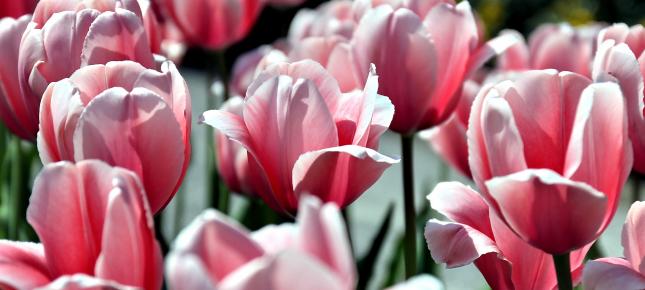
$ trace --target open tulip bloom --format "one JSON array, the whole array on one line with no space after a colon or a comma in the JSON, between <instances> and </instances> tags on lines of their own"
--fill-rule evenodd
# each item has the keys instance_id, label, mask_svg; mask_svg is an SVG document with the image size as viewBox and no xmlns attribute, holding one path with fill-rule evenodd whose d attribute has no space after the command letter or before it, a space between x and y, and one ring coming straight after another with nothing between
<instances>
[{"instance_id":1,"label":"open tulip bloom","mask_svg":"<svg viewBox=\"0 0 645 290\"><path fill-rule=\"evenodd\" d=\"M248 89L241 115L222 110L208 111L203 114L201 121L214 127L243 146L249 153L249 165L260 171L267 188L256 193L277 211L295 212L301 193L311 193L326 202L333 202L343 208L357 198L378 179L385 169L398 161L377 152L379 138L388 127L394 113L394 108L387 98L376 93L378 86L377 77L373 67L364 90L342 94L335 79L319 64L312 61L302 61L293 63L279 63L270 66L258 76Z\"/></svg>"}]
</instances>

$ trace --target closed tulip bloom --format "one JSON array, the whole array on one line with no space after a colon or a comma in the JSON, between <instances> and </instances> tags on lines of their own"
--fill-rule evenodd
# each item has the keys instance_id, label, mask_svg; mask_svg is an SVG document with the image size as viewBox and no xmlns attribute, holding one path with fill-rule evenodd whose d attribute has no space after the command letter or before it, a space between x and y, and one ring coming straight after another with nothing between
<instances>
[{"instance_id":1,"label":"closed tulip bloom","mask_svg":"<svg viewBox=\"0 0 645 290\"><path fill-rule=\"evenodd\" d=\"M31 14L34 10L37 4L37 0L22 0L18 1L14 0L2 0L0 3L0 18L9 17L14 18L18 18L22 16L27 14Z\"/></svg>"},{"instance_id":2,"label":"closed tulip bloom","mask_svg":"<svg viewBox=\"0 0 645 290\"><path fill-rule=\"evenodd\" d=\"M87 159L100 159L112 165L130 169L139 176L146 190L152 211L156 213L168 203L180 185L190 159L191 106L190 97L186 84L171 61L162 63L160 71L152 70L130 61L120 61L99 65L86 66L74 73L70 78L51 84L44 93L40 115L40 129L37 142L41 159L45 164L62 160L80 161Z\"/></svg>"},{"instance_id":3,"label":"closed tulip bloom","mask_svg":"<svg viewBox=\"0 0 645 290\"><path fill-rule=\"evenodd\" d=\"M100 161L93 160L76 163L62 162L46 165L43 170L36 178L27 213L27 220L34 229L42 244L0 241L0 285L21 289L31 289L45 285L57 279L76 274L82 274L117 283L147 289L160 289L162 280L162 259L160 249L155 239L152 217L143 189L136 175L127 170L110 166ZM86 278L66 277L67 282L56 281L43 289L77 289L71 286L67 287L55 286L77 284Z\"/></svg>"},{"instance_id":4,"label":"closed tulip bloom","mask_svg":"<svg viewBox=\"0 0 645 290\"><path fill-rule=\"evenodd\" d=\"M448 118L457 105L460 96L458 92L465 78L495 53L500 51L515 41L507 37L479 46L477 25L469 4L465 1L455 5L434 1L434 6L427 7L425 17L406 7L394 9L389 5L380 5L370 9L361 18L350 44L346 46L339 46L330 57L329 71L341 82L343 90L351 89L364 82L370 63L374 63L381 71L379 93L388 96L396 108L396 112L390 128L396 132L406 134L429 128L439 124Z\"/></svg>"},{"instance_id":5,"label":"closed tulip bloom","mask_svg":"<svg viewBox=\"0 0 645 290\"><path fill-rule=\"evenodd\" d=\"M258 74L271 64L288 61L287 57L283 51L271 45L263 45L246 53L237 58L233 66L229 86L231 94L244 97L248 88Z\"/></svg>"},{"instance_id":6,"label":"closed tulip bloom","mask_svg":"<svg viewBox=\"0 0 645 290\"><path fill-rule=\"evenodd\" d=\"M270 190L257 193L274 209L293 213L297 208L299 196L306 192L316 196L327 202L333 202L343 207L355 200L378 179L385 169L398 161L377 152L379 136L386 130L395 110L387 98L376 93L378 82L374 70L370 74L365 90L341 94L335 79L318 64L312 61L281 63L270 66L258 76L248 89L241 116L220 110L208 111L202 115L202 122L215 127L229 138L238 142L251 154L269 185Z\"/></svg>"},{"instance_id":7,"label":"closed tulip bloom","mask_svg":"<svg viewBox=\"0 0 645 290\"><path fill-rule=\"evenodd\" d=\"M619 258L613 257L597 259L587 263L583 275L583 286L589 290L619 289L630 290L645 289L645 238L642 233L645 232L645 202L635 202L629 210L622 231L622 244L624 251L624 258Z\"/></svg>"},{"instance_id":8,"label":"closed tulip bloom","mask_svg":"<svg viewBox=\"0 0 645 290\"><path fill-rule=\"evenodd\" d=\"M28 123L22 125L35 137L38 127L38 109L42 95L49 84L68 77L78 69L85 66L95 64L102 64L115 60L133 60L148 68L156 67L146 38L145 31L140 18L133 12L118 8L113 12L101 12L93 9L84 9L76 12L72 11L65 11L57 13L50 17L41 28L37 22L32 22L23 36L20 48L18 66L18 75L23 101L27 109L25 113Z\"/></svg>"},{"instance_id":9,"label":"closed tulip bloom","mask_svg":"<svg viewBox=\"0 0 645 290\"><path fill-rule=\"evenodd\" d=\"M302 9L298 11L290 25L287 38L290 43L296 46L303 40L309 37L317 37L340 36L351 40L357 22L354 15L353 2L346 0L334 0L322 4L315 9Z\"/></svg>"},{"instance_id":10,"label":"closed tulip bloom","mask_svg":"<svg viewBox=\"0 0 645 290\"><path fill-rule=\"evenodd\" d=\"M225 48L245 37L250 31L254 24L264 4L264 1L254 0L196 0L192 1L176 0L159 0L161 6L173 20L183 33L188 41L192 43L216 50Z\"/></svg>"},{"instance_id":11,"label":"closed tulip bloom","mask_svg":"<svg viewBox=\"0 0 645 290\"><path fill-rule=\"evenodd\" d=\"M251 234L233 220L214 210L208 210L199 216L178 236L166 261L166 269L170 289L265 289L269 290L326 289L354 289L356 281L356 272L344 224L337 206L330 204L323 204L317 199L310 196L301 198L299 214L295 224L270 225Z\"/></svg>"},{"instance_id":12,"label":"closed tulip bloom","mask_svg":"<svg viewBox=\"0 0 645 290\"><path fill-rule=\"evenodd\" d=\"M634 170L645 174L645 113L643 80L645 76L645 29L639 25L630 28L623 24L617 24L602 31L598 37L599 47L594 61L593 76L596 81L614 81L619 84L625 98L629 125L629 133L634 149Z\"/></svg>"},{"instance_id":13,"label":"closed tulip bloom","mask_svg":"<svg viewBox=\"0 0 645 290\"><path fill-rule=\"evenodd\" d=\"M530 245L518 237L499 217L478 192L458 182L443 182L438 184L428 197L431 207L449 219L445 221L434 219L428 221L425 228L425 236L428 248L434 260L438 263L445 263L448 268L460 267L472 263L476 266L492 289L499 290L551 290L557 288L557 282L553 262L550 255ZM581 275L582 265L587 248L571 252L571 271L574 282L579 281Z\"/></svg>"},{"instance_id":14,"label":"closed tulip bloom","mask_svg":"<svg viewBox=\"0 0 645 290\"><path fill-rule=\"evenodd\" d=\"M585 77L574 73L546 70L524 72L513 81L505 81L482 89L475 99L470 116L468 130L469 160L471 172L485 199L517 235L532 245L550 254L562 254L580 248L596 239L605 228L615 213L621 191L632 165L632 151L627 132L626 107L619 87L611 82L593 84Z\"/></svg>"},{"instance_id":15,"label":"closed tulip bloom","mask_svg":"<svg viewBox=\"0 0 645 290\"><path fill-rule=\"evenodd\" d=\"M18 56L21 39L24 32L31 18L30 16L24 16L18 19L8 18L0 18L0 42L2 45L0 48L0 78L0 118L6 127L14 134L23 139L29 140L34 138L34 134L30 114L31 107L27 105L22 96L18 82Z\"/></svg>"}]
</instances>

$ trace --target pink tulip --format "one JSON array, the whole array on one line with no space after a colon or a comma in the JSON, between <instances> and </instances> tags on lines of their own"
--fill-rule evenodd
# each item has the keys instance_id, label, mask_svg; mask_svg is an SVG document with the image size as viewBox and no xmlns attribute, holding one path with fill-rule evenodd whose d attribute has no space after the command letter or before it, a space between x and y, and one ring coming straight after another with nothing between
<instances>
[{"instance_id":1,"label":"pink tulip","mask_svg":"<svg viewBox=\"0 0 645 290\"><path fill-rule=\"evenodd\" d=\"M472 103L481 86L476 82L468 79L463 85L460 100L455 111L447 121L431 129L419 132L420 137L428 142L437 154L446 160L446 162L465 176L471 177L471 174L468 162L468 150L466 136L466 132L468 125L468 120Z\"/></svg>"},{"instance_id":2,"label":"pink tulip","mask_svg":"<svg viewBox=\"0 0 645 290\"><path fill-rule=\"evenodd\" d=\"M611 82L593 84L585 77L574 73L545 70L526 72L518 75L514 81L505 81L482 89L475 99L470 116L468 131L469 162L473 177L486 200L516 234L528 243L550 254L562 254L579 248L595 240L606 227L615 213L621 191L632 165L632 150L627 134L626 110L619 87Z\"/></svg>"},{"instance_id":3,"label":"pink tulip","mask_svg":"<svg viewBox=\"0 0 645 290\"><path fill-rule=\"evenodd\" d=\"M430 275L426 274L421 274L423 275L418 275L411 278L404 282L398 284L385 290L443 290L444 288L441 282L436 278Z\"/></svg>"},{"instance_id":4,"label":"pink tulip","mask_svg":"<svg viewBox=\"0 0 645 290\"><path fill-rule=\"evenodd\" d=\"M69 276L63 276L44 286L36 288L36 290L109 290L135 290L140 288L125 286L112 281L97 278L82 274L76 274Z\"/></svg>"},{"instance_id":5,"label":"pink tulip","mask_svg":"<svg viewBox=\"0 0 645 290\"><path fill-rule=\"evenodd\" d=\"M520 34L514 31L507 31L502 33L514 35L522 40L504 52L499 58L498 65L498 69L505 71L512 70L545 69L555 69L561 71L569 71L581 74L590 77L591 75L590 70L595 48L594 43L595 38L601 28L601 25L592 25L580 27L573 27L565 23L561 24L543 24L531 33L527 47L527 45Z\"/></svg>"},{"instance_id":6,"label":"pink tulip","mask_svg":"<svg viewBox=\"0 0 645 290\"><path fill-rule=\"evenodd\" d=\"M634 149L634 170L645 173L645 120L644 89L643 80L645 76L645 29L639 25L630 28L623 24L617 24L602 31L598 38L598 51L594 60L593 73L594 80L601 81L609 80L618 82L625 97L629 126L629 133Z\"/></svg>"},{"instance_id":7,"label":"pink tulip","mask_svg":"<svg viewBox=\"0 0 645 290\"><path fill-rule=\"evenodd\" d=\"M189 42L216 50L225 48L245 37L250 31L264 5L264 1L256 0L240 0L236 1L216 0L195 0L191 1L179 0L161 0L159 3L182 31Z\"/></svg>"},{"instance_id":8,"label":"pink tulip","mask_svg":"<svg viewBox=\"0 0 645 290\"><path fill-rule=\"evenodd\" d=\"M258 74L271 64L288 61L287 57L283 51L271 45L263 45L244 54L238 57L232 69L231 78L229 85L231 94L244 97L248 88Z\"/></svg>"},{"instance_id":9,"label":"pink tulip","mask_svg":"<svg viewBox=\"0 0 645 290\"><path fill-rule=\"evenodd\" d=\"M36 178L27 213L27 219L38 235L42 244L0 241L0 285L21 289L32 289L46 284L58 278L76 274L84 274L126 285L140 287L144 289L159 289L161 285L162 256L155 238L152 218L143 189L136 175L124 169L111 167L101 161L93 160L75 164L64 162L47 165ZM53 287L58 284L76 284L72 281L51 283L46 289L77 289L74 287Z\"/></svg>"},{"instance_id":10,"label":"pink tulip","mask_svg":"<svg viewBox=\"0 0 645 290\"><path fill-rule=\"evenodd\" d=\"M95 64L103 64L113 60L134 60L149 68L156 67L147 41L144 28L139 17L131 11L118 8L113 12L105 12L101 13L97 10L85 9L76 12L70 11L65 11L54 14L41 28L37 18L29 25L21 43L18 64L19 81L22 95L22 101L26 110L20 113L26 121L22 126L28 129L31 136L35 137L38 127L38 109L42 95L49 84L68 77L80 67Z\"/></svg>"},{"instance_id":11,"label":"pink tulip","mask_svg":"<svg viewBox=\"0 0 645 290\"><path fill-rule=\"evenodd\" d=\"M290 25L288 36L288 41L297 47L301 41L309 37L317 37L340 36L350 40L357 23L354 18L353 2L346 0L335 0L322 4L314 10L308 9L302 9L298 11Z\"/></svg>"},{"instance_id":12,"label":"pink tulip","mask_svg":"<svg viewBox=\"0 0 645 290\"><path fill-rule=\"evenodd\" d=\"M583 286L588 290L620 289L629 290L645 289L645 238L643 234L645 231L645 202L635 202L628 212L627 217L622 230L622 245L624 249L624 258L617 258L613 257L594 260L587 263L583 275Z\"/></svg>"},{"instance_id":13,"label":"pink tulip","mask_svg":"<svg viewBox=\"0 0 645 290\"><path fill-rule=\"evenodd\" d=\"M14 134L23 139L33 139L34 132L27 112L31 109L23 100L18 82L18 55L21 38L31 18L30 16L24 16L18 19L8 18L0 18L0 43L2 43L0 50L0 118L6 127Z\"/></svg>"},{"instance_id":14,"label":"pink tulip","mask_svg":"<svg viewBox=\"0 0 645 290\"><path fill-rule=\"evenodd\" d=\"M489 58L514 43L514 39L505 37L493 40L482 46L479 45L477 25L468 2L464 1L456 5L434 1L435 5L423 10L428 12L424 17L407 8L394 9L389 5L382 5L369 9L361 19L349 45L337 47L330 57L328 69L341 83L341 87L344 91L355 87L363 82L368 73L369 64L373 63L382 71L379 93L389 97L396 108L396 112L390 128L397 132L406 134L429 128L439 124L448 118L457 105L460 96L458 92L465 78Z\"/></svg>"},{"instance_id":15,"label":"pink tulip","mask_svg":"<svg viewBox=\"0 0 645 290\"><path fill-rule=\"evenodd\" d=\"M306 289L354 289L356 281L356 272L343 221L338 208L332 204L322 205L319 200L310 196L306 196L301 199L299 213L296 224L285 224L278 226L268 226L252 234L234 221L214 210L208 210L195 219L177 238L166 262L166 269L170 289L265 289L269 290Z\"/></svg>"},{"instance_id":16,"label":"pink tulip","mask_svg":"<svg viewBox=\"0 0 645 290\"><path fill-rule=\"evenodd\" d=\"M31 14L34 10L37 4L37 0L2 0L0 3L0 18L9 17L14 18L18 18L22 16L27 14Z\"/></svg>"},{"instance_id":17,"label":"pink tulip","mask_svg":"<svg viewBox=\"0 0 645 290\"><path fill-rule=\"evenodd\" d=\"M229 138L238 142L249 152L268 183L269 190L257 192L273 209L289 212L296 211L299 197L304 193L311 193L326 202L333 202L343 208L357 198L378 179L385 169L399 161L377 153L379 137L387 128L395 111L388 99L377 94L378 82L373 68L364 91L341 94L336 80L317 63L310 61L290 63L282 63L271 65L257 77L248 89L241 116L221 110L207 111L202 116L202 122L215 127Z\"/></svg>"},{"instance_id":18,"label":"pink tulip","mask_svg":"<svg viewBox=\"0 0 645 290\"><path fill-rule=\"evenodd\" d=\"M186 84L172 62L167 61L162 64L160 71L152 70L130 61L120 61L99 65L92 65L81 68L67 79L49 85L43 97L40 114L40 130L38 134L38 146L41 158L44 164L62 160L79 161L87 159L100 159L114 166L120 166L134 171L141 179L147 192L152 211L156 213L168 203L180 185L190 159L191 106L190 97Z\"/></svg>"},{"instance_id":19,"label":"pink tulip","mask_svg":"<svg viewBox=\"0 0 645 290\"><path fill-rule=\"evenodd\" d=\"M426 223L425 234L426 242L434 260L439 263L445 263L448 268L460 267L472 263L476 266L492 289L509 290L550 290L555 289L557 284L553 262L550 255L530 245L519 238L494 212L478 192L458 182L442 182L427 196L432 208L447 217L450 221L443 221L432 219ZM571 268L574 281L579 281L585 254L588 248L571 252ZM526 212L530 212L528 208L524 208Z\"/></svg>"}]
</instances>

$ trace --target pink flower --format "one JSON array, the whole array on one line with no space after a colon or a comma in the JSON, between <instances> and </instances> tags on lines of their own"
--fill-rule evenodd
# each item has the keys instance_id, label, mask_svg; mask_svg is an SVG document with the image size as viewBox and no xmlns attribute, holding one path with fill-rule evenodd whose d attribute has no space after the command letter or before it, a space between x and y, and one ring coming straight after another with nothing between
<instances>
[{"instance_id":1,"label":"pink flower","mask_svg":"<svg viewBox=\"0 0 645 290\"><path fill-rule=\"evenodd\" d=\"M145 289L160 289L162 280L162 259L159 247L155 239L152 216L147 204L144 191L136 175L124 169L111 167L100 161L93 160L76 163L63 162L47 165L36 179L27 214L27 219L38 235L42 244L0 241L0 284L19 289L32 289L68 275L81 274ZM46 289L74 289L74 287L54 287L58 284L75 284L73 276L70 281L50 284Z\"/></svg>"},{"instance_id":2,"label":"pink flower","mask_svg":"<svg viewBox=\"0 0 645 290\"><path fill-rule=\"evenodd\" d=\"M141 179L146 190L152 210L155 214L168 203L180 185L190 159L191 105L188 88L171 61L162 63L160 71L152 70L130 61L110 62L105 65L92 65L81 68L68 78L50 85L43 96L40 115L40 130L38 134L38 147L43 164L62 160L79 161L87 159L100 159L114 166L120 166L134 171Z\"/></svg>"},{"instance_id":3,"label":"pink flower","mask_svg":"<svg viewBox=\"0 0 645 290\"><path fill-rule=\"evenodd\" d=\"M32 109L25 101L22 96L18 82L18 56L21 38L31 18L30 16L24 16L18 19L8 18L0 18L0 43L2 43L0 50L0 118L6 127L14 134L23 139L33 139L33 123L28 112ZM18 3L19 1L11 1Z\"/></svg>"},{"instance_id":4,"label":"pink flower","mask_svg":"<svg viewBox=\"0 0 645 290\"><path fill-rule=\"evenodd\" d=\"M244 38L250 31L264 5L264 1L254 0L240 0L236 1L216 0L194 0L190 1L180 0L161 0L159 3L182 31L188 41L215 50L224 48Z\"/></svg>"},{"instance_id":5,"label":"pink flower","mask_svg":"<svg viewBox=\"0 0 645 290\"><path fill-rule=\"evenodd\" d=\"M630 209L623 227L622 234L622 245L624 249L624 258L617 258L613 257L594 260L587 263L583 275L583 284L585 289L592 290L617 289L633 290L645 288L645 239L643 235L645 231L645 202L635 202Z\"/></svg>"},{"instance_id":6,"label":"pink flower","mask_svg":"<svg viewBox=\"0 0 645 290\"><path fill-rule=\"evenodd\" d=\"M34 10L37 4L37 0L22 0L18 1L14 0L2 0L0 3L0 18L9 17L14 18L18 18L22 16L27 14L31 14Z\"/></svg>"},{"instance_id":7,"label":"pink flower","mask_svg":"<svg viewBox=\"0 0 645 290\"><path fill-rule=\"evenodd\" d=\"M134 12L118 8L113 12L101 12L91 9L84 9L76 12L72 11L65 11L53 14L43 25L39 23L37 18L29 25L22 39L19 56L18 67L19 80L23 102L26 109L23 113L26 121L22 126L28 130L33 139L38 129L38 107L42 96L49 84L68 77L81 67L94 64L102 64L115 60L132 60L151 68L156 66L154 62L141 20ZM44 5L50 2L42 1L39 6Z\"/></svg>"},{"instance_id":8,"label":"pink flower","mask_svg":"<svg viewBox=\"0 0 645 290\"><path fill-rule=\"evenodd\" d=\"M247 89L260 72L270 65L276 63L288 61L288 59L284 52L271 45L263 45L244 54L237 58L231 72L231 79L229 84L230 90L233 95L244 97L246 94Z\"/></svg>"},{"instance_id":9,"label":"pink flower","mask_svg":"<svg viewBox=\"0 0 645 290\"><path fill-rule=\"evenodd\" d=\"M557 284L553 262L549 254L533 247L519 238L494 212L480 195L469 187L457 182L443 182L438 184L428 197L432 208L447 217L450 221L443 221L432 219L426 223L425 234L426 242L434 260L439 263L445 263L448 268L460 267L472 263L478 268L492 289L525 290L553 290ZM575 251L571 254L571 266L574 282L579 280L585 255L588 248Z\"/></svg>"},{"instance_id":10,"label":"pink flower","mask_svg":"<svg viewBox=\"0 0 645 290\"><path fill-rule=\"evenodd\" d=\"M514 81L505 81L482 89L475 99L470 116L468 131L469 162L473 178L482 192L483 197L517 235L532 245L550 254L561 254L580 248L596 239L605 228L615 213L621 191L632 165L632 150L627 134L627 122L624 102L619 87L610 82L593 84L585 77L574 73L546 70L542 71L529 71L518 75Z\"/></svg>"},{"instance_id":11,"label":"pink flower","mask_svg":"<svg viewBox=\"0 0 645 290\"><path fill-rule=\"evenodd\" d=\"M289 42L295 46L299 45L301 41L309 37L319 37L340 36L350 40L357 23L355 19L353 7L353 2L348 0L335 0L322 4L314 10L310 9L302 9L298 11L291 23L287 37Z\"/></svg>"},{"instance_id":12,"label":"pink flower","mask_svg":"<svg viewBox=\"0 0 645 290\"><path fill-rule=\"evenodd\" d=\"M570 71L590 77L591 75L590 70L595 48L594 44L595 38L602 27L599 25L592 25L580 27L573 27L565 23L559 24L545 24L541 25L531 33L529 40L527 45L520 34L511 30L507 30L502 34L510 34L522 40L501 54L498 60L498 69L503 71L514 70L543 69L555 69L561 71Z\"/></svg>"},{"instance_id":13,"label":"pink flower","mask_svg":"<svg viewBox=\"0 0 645 290\"><path fill-rule=\"evenodd\" d=\"M399 133L412 133L438 125L448 118L457 105L460 96L458 92L467 76L492 56L514 43L515 39L507 38L493 40L483 46L479 46L477 25L468 2L462 2L456 5L432 1L435 5L419 10L409 10L415 7L394 9L389 5L380 5L365 12L358 25L349 45L337 47L330 57L328 68L341 84L343 91L355 88L364 81L368 73L369 64L374 63L381 71L379 93L388 96L396 108L396 112L390 128Z\"/></svg>"},{"instance_id":14,"label":"pink flower","mask_svg":"<svg viewBox=\"0 0 645 290\"><path fill-rule=\"evenodd\" d=\"M354 289L356 281L356 272L343 221L338 208L332 204L322 205L319 200L310 196L306 196L301 199L299 213L296 224L285 224L277 226L268 226L254 233L250 233L234 221L214 210L208 210L195 219L177 238L166 262L166 270L170 289L257 289L278 290L295 289Z\"/></svg>"},{"instance_id":15,"label":"pink flower","mask_svg":"<svg viewBox=\"0 0 645 290\"><path fill-rule=\"evenodd\" d=\"M370 74L365 90L342 94L335 79L318 64L312 61L302 61L290 64L282 63L271 65L257 77L248 89L241 116L221 110L207 111L202 116L202 122L215 127L229 138L238 142L248 151L256 162L270 189L258 193L273 209L294 213L297 207L299 198L304 192L317 196L326 202L333 202L343 208L357 198L378 179L384 170L397 161L377 152L379 136L388 128L394 109L388 99L376 93L378 82L374 70Z\"/></svg>"},{"instance_id":16,"label":"pink flower","mask_svg":"<svg viewBox=\"0 0 645 290\"><path fill-rule=\"evenodd\" d=\"M422 274L413 277L403 282L386 289L387 290L443 290L444 288L440 280L439 280L433 276L426 274Z\"/></svg>"},{"instance_id":17,"label":"pink flower","mask_svg":"<svg viewBox=\"0 0 645 290\"><path fill-rule=\"evenodd\" d=\"M602 31L598 38L598 51L594 60L593 76L596 81L614 81L619 84L625 98L629 125L629 133L634 149L634 170L645 173L645 122L644 87L643 80L645 76L645 31L641 25L630 28L623 24L616 24Z\"/></svg>"}]
</instances>

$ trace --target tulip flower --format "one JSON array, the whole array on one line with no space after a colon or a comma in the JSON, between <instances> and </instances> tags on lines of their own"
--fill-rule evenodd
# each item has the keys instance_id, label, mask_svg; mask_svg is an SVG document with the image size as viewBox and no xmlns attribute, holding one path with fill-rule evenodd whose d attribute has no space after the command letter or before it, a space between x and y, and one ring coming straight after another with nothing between
<instances>
[{"instance_id":1,"label":"tulip flower","mask_svg":"<svg viewBox=\"0 0 645 290\"><path fill-rule=\"evenodd\" d=\"M309 37L317 37L340 36L351 40L357 22L354 17L353 2L346 0L336 0L322 4L314 10L310 9L301 9L295 16L290 25L287 38L290 43L296 46L303 40Z\"/></svg>"},{"instance_id":2,"label":"tulip flower","mask_svg":"<svg viewBox=\"0 0 645 290\"><path fill-rule=\"evenodd\" d=\"M269 225L251 234L233 220L214 210L207 210L195 219L177 238L166 262L166 270L170 289L265 289L269 290L306 289L354 289L356 281L356 271L344 224L338 207L332 204L322 204L316 197L304 196L300 202L299 213L295 224Z\"/></svg>"},{"instance_id":3,"label":"tulip flower","mask_svg":"<svg viewBox=\"0 0 645 290\"><path fill-rule=\"evenodd\" d=\"M441 290L445 289L440 281L436 278L432 276L427 274L422 274L424 275L419 275L386 289L387 290Z\"/></svg>"},{"instance_id":4,"label":"tulip flower","mask_svg":"<svg viewBox=\"0 0 645 290\"><path fill-rule=\"evenodd\" d=\"M139 17L131 11L118 8L113 12L101 12L93 9L84 9L76 12L72 11L65 11L53 14L41 27L36 14L34 19L25 32L20 47L18 66L18 76L21 92L21 101L26 109L22 114L26 123L22 124L34 138L38 129L38 108L41 98L49 84L68 77L78 69L85 66L95 64L102 64L115 60L132 60L150 68L156 67L146 37L144 27Z\"/></svg>"},{"instance_id":5,"label":"tulip flower","mask_svg":"<svg viewBox=\"0 0 645 290\"><path fill-rule=\"evenodd\" d=\"M37 0L22 0L18 1L14 0L4 0L0 2L0 18L9 17L14 18L18 18L22 16L27 14L31 14L34 10L37 4Z\"/></svg>"},{"instance_id":6,"label":"tulip flower","mask_svg":"<svg viewBox=\"0 0 645 290\"><path fill-rule=\"evenodd\" d=\"M22 100L20 88L18 84L18 53L22 36L31 18L30 16L24 16L18 19L8 18L0 18L0 42L2 45L0 48L2 61L0 61L0 118L5 126L14 134L23 139L33 139L33 129L29 126L31 123L27 113L31 108L26 105Z\"/></svg>"},{"instance_id":7,"label":"tulip flower","mask_svg":"<svg viewBox=\"0 0 645 290\"><path fill-rule=\"evenodd\" d=\"M582 247L594 241L606 227L615 213L621 191L632 165L632 150L627 134L627 122L624 102L619 87L611 82L592 84L586 77L574 73L545 70L521 73L514 81L505 81L482 89L475 99L470 116L468 131L469 161L473 177L485 199L515 233L526 242L550 254L563 254Z\"/></svg>"},{"instance_id":8,"label":"tulip flower","mask_svg":"<svg viewBox=\"0 0 645 290\"><path fill-rule=\"evenodd\" d=\"M161 0L159 3L183 33L187 41L199 45L215 50L225 48L245 37L250 31L264 5L264 1L254 0L224 1L226 0L197 0L193 1L175 0Z\"/></svg>"},{"instance_id":9,"label":"tulip flower","mask_svg":"<svg viewBox=\"0 0 645 290\"><path fill-rule=\"evenodd\" d=\"M292 63L282 63L271 65L257 77L248 89L241 116L221 110L206 111L202 116L202 122L214 127L229 138L241 144L251 155L268 184L268 190L257 192L272 208L285 212L295 212L299 198L304 192L317 196L326 202L333 202L342 207L346 206L357 198L378 179L385 169L399 161L377 153L379 136L386 130L395 110L387 98L376 93L378 82L373 68L363 92L356 91L341 95L337 81L317 63L308 60Z\"/></svg>"},{"instance_id":10,"label":"tulip flower","mask_svg":"<svg viewBox=\"0 0 645 290\"><path fill-rule=\"evenodd\" d=\"M645 29L639 25L630 28L623 24L616 24L602 31L598 38L598 51L594 60L593 76L596 81L614 81L619 84L625 98L629 125L629 133L634 149L634 170L645 174L645 119L643 79L645 78Z\"/></svg>"},{"instance_id":11,"label":"tulip flower","mask_svg":"<svg viewBox=\"0 0 645 290\"><path fill-rule=\"evenodd\" d=\"M622 230L622 245L624 249L624 258L619 258L613 257L607 258L603 258L587 262L586 266L583 273L583 286L588 290L621 289L630 290L645 289L645 237L642 235L645 230L645 202L634 202L628 212L627 217Z\"/></svg>"},{"instance_id":12,"label":"tulip flower","mask_svg":"<svg viewBox=\"0 0 645 290\"><path fill-rule=\"evenodd\" d=\"M497 69L503 71L516 70L543 69L555 69L561 71L571 71L589 77L591 76L590 68L595 49L594 42L596 36L601 29L601 25L591 25L579 27L573 27L566 23L559 24L545 24L541 25L531 33L529 40L527 45L522 36L518 33L512 30L503 31L502 34L507 34L512 35L522 40L513 45L499 56Z\"/></svg>"},{"instance_id":13,"label":"tulip flower","mask_svg":"<svg viewBox=\"0 0 645 290\"><path fill-rule=\"evenodd\" d=\"M248 88L258 74L271 64L288 61L287 57L283 51L271 45L263 45L238 57L232 69L231 78L229 85L231 94L234 96L239 96L244 97Z\"/></svg>"},{"instance_id":14,"label":"tulip flower","mask_svg":"<svg viewBox=\"0 0 645 290\"><path fill-rule=\"evenodd\" d=\"M43 97L40 114L40 129L37 142L41 159L45 164L62 160L79 161L87 159L100 159L114 166L120 166L131 170L139 176L146 190L153 214L159 212L171 199L181 183L190 159L191 106L190 97L186 84L171 61L162 63L160 71L152 70L130 61L118 61L100 65L92 65L81 68L68 78L49 85Z\"/></svg>"},{"instance_id":15,"label":"tulip flower","mask_svg":"<svg viewBox=\"0 0 645 290\"><path fill-rule=\"evenodd\" d=\"M557 285L553 262L547 253L533 247L521 239L506 225L486 202L479 193L469 187L457 182L443 182L438 184L428 197L432 208L447 217L450 221L441 221L433 218L427 222L425 229L425 236L428 248L434 260L439 263L445 263L448 268L460 267L472 263L476 266L492 289L550 290L555 289ZM574 251L571 255L571 272L574 281L578 281L580 277L586 249Z\"/></svg>"},{"instance_id":16,"label":"tulip flower","mask_svg":"<svg viewBox=\"0 0 645 290\"><path fill-rule=\"evenodd\" d=\"M143 189L136 175L125 169L110 166L100 161L92 160L75 163L61 162L47 165L36 178L27 213L27 219L37 234L42 244L0 241L0 285L20 289L32 289L43 285L45 289L76 289L72 285L80 283L85 285L93 280L71 275L82 274L117 283L147 289L160 289L162 280L162 259L160 250L155 238L152 218ZM48 285L57 278L64 278Z\"/></svg>"}]
</instances>

